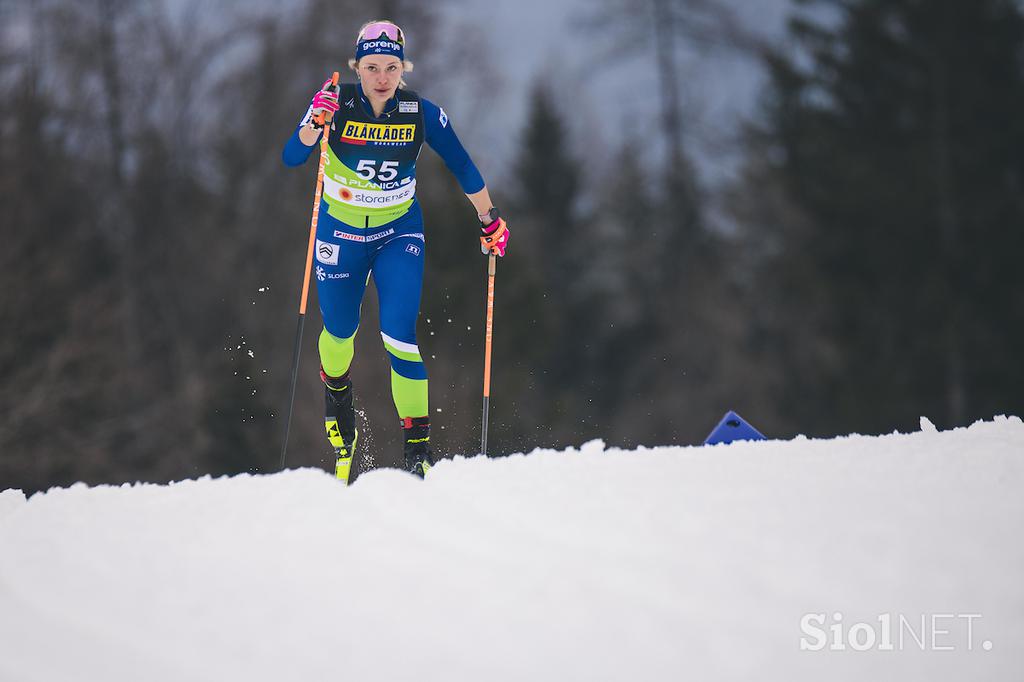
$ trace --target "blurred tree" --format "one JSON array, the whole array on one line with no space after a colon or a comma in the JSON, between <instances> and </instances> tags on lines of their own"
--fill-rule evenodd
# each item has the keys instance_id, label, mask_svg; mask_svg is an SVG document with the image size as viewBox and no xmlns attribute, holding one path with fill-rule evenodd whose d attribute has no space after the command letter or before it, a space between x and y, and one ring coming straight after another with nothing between
<instances>
[{"instance_id":1,"label":"blurred tree","mask_svg":"<svg viewBox=\"0 0 1024 682\"><path fill-rule=\"evenodd\" d=\"M1015 226L1024 223L1024 161L1016 151L1024 147L1024 17L1018 4L1008 1L823 0L801 3L834 11L837 21L830 25L797 19L790 32L802 47L805 58L779 56L771 60L773 76L762 171L753 175L761 186L781 187L804 222L762 224L772 233L776 292L791 297L784 304L789 320L805 314L809 321L791 330L779 329L788 339L810 323L825 350L806 358L789 358L789 367L807 363L815 378L803 399L815 408L812 423L819 432L913 428L919 414L935 415L948 427L1009 410L1021 412L1021 366L1016 357L1024 339L1024 309L1018 299L1024 279L1017 262L1024 236Z\"/></svg>"},{"instance_id":2,"label":"blurred tree","mask_svg":"<svg viewBox=\"0 0 1024 682\"><path fill-rule=\"evenodd\" d=\"M586 267L577 274L583 298L582 307L590 311L583 334L587 341L584 349L595 390L588 391L603 398L591 407L603 425L602 436L613 442L638 442L644 439L640 430L651 426L650 402L639 397L646 393L645 384L659 372L652 361L663 328L659 305L663 297L646 293L657 288L660 275L647 259L651 252L650 235L656 228L658 211L662 209L657 200L658 192L644 164L642 142L636 136L623 143L607 176L599 179L600 188L595 213L588 226Z\"/></svg>"},{"instance_id":3,"label":"blurred tree","mask_svg":"<svg viewBox=\"0 0 1024 682\"><path fill-rule=\"evenodd\" d=\"M527 237L513 267L530 273L523 279L532 284L535 309L519 309L519 314L530 315L531 325L519 328L524 332L516 335L516 352L532 359L540 380L536 388L535 405L543 406L540 421L553 430L551 437L564 441L579 436L579 426L588 417L582 407L588 399L582 385L593 369L586 364L586 348L597 341L586 334L590 319L596 312L585 308L582 277L592 250L588 245L590 230L579 209L581 165L571 150L570 129L555 107L556 97L543 85L539 83L532 89L526 121L513 165L514 173L512 211ZM514 282L520 279L518 275L505 275Z\"/></svg>"},{"instance_id":4,"label":"blurred tree","mask_svg":"<svg viewBox=\"0 0 1024 682\"><path fill-rule=\"evenodd\" d=\"M633 0L602 0L589 8L585 23L591 28L610 37L604 49L597 52L597 60L634 59L638 52L635 46L649 46L639 53L650 58L649 67L638 69L629 82L630 89L643 89L649 82L655 86L660 128L663 143L650 150L645 165L657 160L665 170L661 175L666 205L672 216L681 249L692 249L691 242L704 227L701 206L703 202L694 169L686 149L687 118L684 91L684 65L693 55L716 51L754 53L759 54L766 49L762 40L744 26L730 6L721 0L648 0L638 3ZM647 104L641 97L638 103Z\"/></svg>"},{"instance_id":5,"label":"blurred tree","mask_svg":"<svg viewBox=\"0 0 1024 682\"><path fill-rule=\"evenodd\" d=\"M517 312L530 318L515 346L518 354L533 358L540 373L533 405L537 424L555 444L601 437L619 443L694 441L714 418L718 407L743 388L743 377L724 371L725 349L733 349L738 310L729 304L729 273L717 237L696 223L689 233L677 215L680 203L688 205L697 220L696 195L681 199L669 195L670 182L657 182L672 172L654 173L645 168L646 155L659 148L641 135L626 141L610 171L590 189L591 203L581 185L582 165L571 150L569 122L554 109L555 97L540 85L534 89L515 167L518 191L514 209L521 228L516 255L535 263L533 277L520 275L515 281L537 282L539 295Z\"/></svg>"},{"instance_id":6,"label":"blurred tree","mask_svg":"<svg viewBox=\"0 0 1024 682\"><path fill-rule=\"evenodd\" d=\"M192 39L175 52L167 33L170 22L159 4L97 1L77 4L43 1L11 13L12 35L21 39L8 45L1 109L6 152L0 184L11 190L4 202L15 218L2 225L14 264L4 275L16 279L18 271L31 266L45 284L20 294L31 309L16 308L4 326L15 331L3 349L5 400L10 402L0 440L13 456L0 461L0 480L32 490L54 484L180 478L202 472L218 473L248 468L246 451L236 433L219 442L216 433L195 427L221 386L211 371L225 346L209 323L223 316L223 298L208 296L208 277L183 278L180 273L216 269L203 228L212 225L214 200L199 184L198 162L174 144L188 141L167 111L180 111L170 83L182 65L195 65L194 51L210 58L231 41ZM31 168L46 169L36 178Z\"/></svg>"},{"instance_id":7,"label":"blurred tree","mask_svg":"<svg viewBox=\"0 0 1024 682\"><path fill-rule=\"evenodd\" d=\"M728 5L718 0L651 0L640 4L616 0L605 0L590 9L587 24L611 38L599 59L632 59L633 68L627 86L639 99L631 100L631 121L643 120L637 104L658 107L657 130L645 129L633 137L604 190L597 195L605 216L630 226L621 256L633 294L633 305L642 313L627 334L631 357L627 376L621 377L616 386L629 392L618 402L628 440L691 442L702 435L717 417L715 411L753 401L749 378L741 375L739 367L748 368L739 339L748 313L735 300L734 252L745 245L728 243L707 216L708 192L701 186L686 147L693 116L682 85L684 66L706 52L763 51L762 42L745 30ZM621 353L624 339L617 339L613 346ZM636 55L644 55L647 66L637 63ZM652 94L650 103L642 95L647 87ZM638 54L637 45L648 47Z\"/></svg>"}]
</instances>

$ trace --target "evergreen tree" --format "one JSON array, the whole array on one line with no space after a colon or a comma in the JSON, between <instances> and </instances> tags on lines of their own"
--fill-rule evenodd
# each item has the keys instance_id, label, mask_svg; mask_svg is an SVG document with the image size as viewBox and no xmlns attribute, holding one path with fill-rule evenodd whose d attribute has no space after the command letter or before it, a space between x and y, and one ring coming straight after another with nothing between
<instances>
[{"instance_id":1,"label":"evergreen tree","mask_svg":"<svg viewBox=\"0 0 1024 682\"><path fill-rule=\"evenodd\" d=\"M800 272L808 278L789 288L791 306L816 312L818 329L839 360L821 369L816 394L805 398L819 407L817 425L833 430L912 428L920 414L934 415L948 426L1022 407L1019 386L1024 376L1016 356L1024 340L1024 309L1016 299L1024 281L1016 261L1024 245L1024 204L1020 200L1024 166L1024 76L1019 66L1024 55L1024 15L1011 0L820 0L806 4L831 7L839 18L833 26L795 20L791 32L810 58L810 69L799 68L796 59L774 59L770 112L771 164L791 200L808 220L807 229L776 232L788 277Z\"/></svg>"},{"instance_id":2,"label":"evergreen tree","mask_svg":"<svg viewBox=\"0 0 1024 682\"><path fill-rule=\"evenodd\" d=\"M538 378L536 393L537 405L543 405L541 421L553 429L556 440L575 436L581 416L577 411L584 399L575 395L588 373L581 350L588 340L582 331L588 315L593 314L582 306L581 272L591 255L587 251L585 224L579 214L581 165L571 152L570 130L555 107L556 97L539 83L532 91L527 119L513 166L513 213L520 225L517 258L530 273L526 280L532 287L522 294L538 298L539 305L531 315L531 325L522 329Z\"/></svg>"}]
</instances>

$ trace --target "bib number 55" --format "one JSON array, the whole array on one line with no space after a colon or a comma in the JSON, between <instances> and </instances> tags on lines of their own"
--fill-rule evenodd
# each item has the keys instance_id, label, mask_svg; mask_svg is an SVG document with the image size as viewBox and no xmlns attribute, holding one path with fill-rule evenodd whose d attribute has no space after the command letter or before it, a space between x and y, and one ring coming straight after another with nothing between
<instances>
[{"instance_id":1,"label":"bib number 55","mask_svg":"<svg viewBox=\"0 0 1024 682\"><path fill-rule=\"evenodd\" d=\"M355 170L360 177L368 181L376 179L385 182L393 180L397 177L398 161L384 161L380 162L373 160L364 159L359 161ZM379 169L377 165L379 162Z\"/></svg>"}]
</instances>

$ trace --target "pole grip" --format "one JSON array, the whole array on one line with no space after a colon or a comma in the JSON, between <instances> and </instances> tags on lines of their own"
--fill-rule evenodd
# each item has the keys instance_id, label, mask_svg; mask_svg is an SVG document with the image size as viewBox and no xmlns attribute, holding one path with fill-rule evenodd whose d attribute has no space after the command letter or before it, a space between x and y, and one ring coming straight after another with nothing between
<instances>
[{"instance_id":1,"label":"pole grip","mask_svg":"<svg viewBox=\"0 0 1024 682\"><path fill-rule=\"evenodd\" d=\"M320 126L325 126L333 120L334 112L324 112L314 117L315 123ZM338 85L339 81L339 72L335 71L332 75L331 84L331 88L333 92L338 93L339 91Z\"/></svg>"}]
</instances>

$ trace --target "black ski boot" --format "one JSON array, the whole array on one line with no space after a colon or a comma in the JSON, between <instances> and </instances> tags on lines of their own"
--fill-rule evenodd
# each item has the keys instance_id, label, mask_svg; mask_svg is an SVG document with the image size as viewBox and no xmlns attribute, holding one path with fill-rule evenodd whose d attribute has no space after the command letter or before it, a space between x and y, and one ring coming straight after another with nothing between
<instances>
[{"instance_id":1,"label":"black ski boot","mask_svg":"<svg viewBox=\"0 0 1024 682\"><path fill-rule=\"evenodd\" d=\"M404 455L406 470L423 479L434 463L432 452L429 442L429 418L425 416L417 418L403 418L401 424L403 429Z\"/></svg>"},{"instance_id":2,"label":"black ski boot","mask_svg":"<svg viewBox=\"0 0 1024 682\"><path fill-rule=\"evenodd\" d=\"M352 383L347 374L339 378L329 377L321 367L320 375L325 387L325 427L328 439L335 450L336 458L335 474L337 479L348 483L359 432L355 425Z\"/></svg>"}]
</instances>

